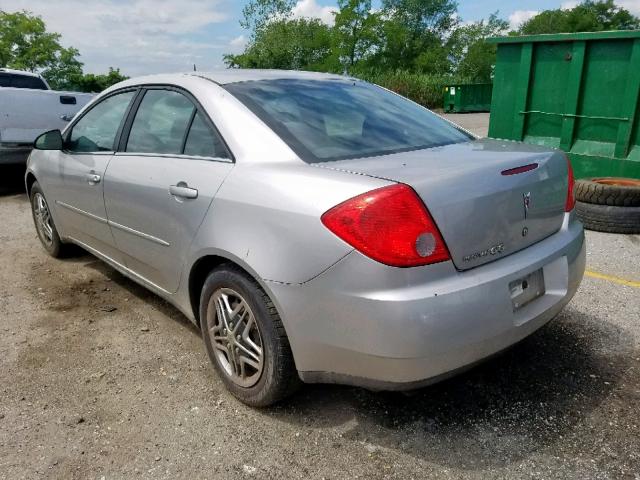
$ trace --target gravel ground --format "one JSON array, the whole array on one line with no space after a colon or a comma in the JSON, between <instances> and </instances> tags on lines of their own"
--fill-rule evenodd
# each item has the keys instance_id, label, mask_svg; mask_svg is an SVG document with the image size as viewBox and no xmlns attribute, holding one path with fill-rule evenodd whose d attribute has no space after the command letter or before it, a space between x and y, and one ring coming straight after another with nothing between
<instances>
[{"instance_id":1,"label":"gravel ground","mask_svg":"<svg viewBox=\"0 0 640 480\"><path fill-rule=\"evenodd\" d=\"M409 394L371 392L356 388L318 385L306 386L290 400L272 409L249 409L228 394L210 366L198 331L174 308L87 254L61 261L49 258L38 243L18 170L0 169L0 281L4 287L0 302L0 479L40 478L83 479L147 478L408 479L555 478L640 479L640 289L586 276L577 295L555 321L503 355L449 381ZM640 237L588 233L588 270L640 282Z\"/></svg>"}]
</instances>

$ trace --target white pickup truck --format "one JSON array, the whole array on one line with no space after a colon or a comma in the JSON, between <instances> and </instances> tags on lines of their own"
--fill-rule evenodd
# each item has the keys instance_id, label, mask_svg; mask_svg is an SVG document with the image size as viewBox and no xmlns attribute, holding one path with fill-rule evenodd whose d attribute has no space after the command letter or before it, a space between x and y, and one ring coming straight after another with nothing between
<instances>
[{"instance_id":1,"label":"white pickup truck","mask_svg":"<svg viewBox=\"0 0 640 480\"><path fill-rule=\"evenodd\" d=\"M33 73L0 68L0 164L12 164L25 163L35 140L41 133L54 129L62 129L84 105L92 99L93 94L53 91L41 76Z\"/></svg>"}]
</instances>

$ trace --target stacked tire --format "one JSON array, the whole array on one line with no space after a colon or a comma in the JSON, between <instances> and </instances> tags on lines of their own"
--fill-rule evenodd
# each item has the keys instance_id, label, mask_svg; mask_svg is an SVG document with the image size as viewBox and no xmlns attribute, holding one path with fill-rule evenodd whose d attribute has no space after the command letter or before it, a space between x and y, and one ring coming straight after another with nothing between
<instances>
[{"instance_id":1,"label":"stacked tire","mask_svg":"<svg viewBox=\"0 0 640 480\"><path fill-rule=\"evenodd\" d=\"M622 178L606 177L600 178L576 180L575 186L576 206L576 213L587 229L611 233L640 234L640 180Z\"/></svg>"}]
</instances>

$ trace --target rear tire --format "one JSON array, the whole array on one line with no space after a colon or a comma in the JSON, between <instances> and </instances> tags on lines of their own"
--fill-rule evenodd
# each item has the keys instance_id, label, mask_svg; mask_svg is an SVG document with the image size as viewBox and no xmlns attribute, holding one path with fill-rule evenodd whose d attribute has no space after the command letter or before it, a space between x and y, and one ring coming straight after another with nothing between
<instances>
[{"instance_id":1,"label":"rear tire","mask_svg":"<svg viewBox=\"0 0 640 480\"><path fill-rule=\"evenodd\" d=\"M281 320L272 301L257 282L233 265L222 265L211 272L204 283L200 300L200 322L204 342L211 361L228 390L241 401L251 406L262 407L275 403L294 392L300 383L288 339Z\"/></svg>"},{"instance_id":2,"label":"rear tire","mask_svg":"<svg viewBox=\"0 0 640 480\"><path fill-rule=\"evenodd\" d=\"M67 256L70 252L70 245L64 244L60 238L57 229L51 216L49 207L39 183L37 181L33 183L30 192L30 196L32 215L38 236L42 245L49 255L55 258L59 258Z\"/></svg>"},{"instance_id":3,"label":"rear tire","mask_svg":"<svg viewBox=\"0 0 640 480\"><path fill-rule=\"evenodd\" d=\"M636 234L640 233L640 207L628 207L599 205L577 201L576 204L576 213L587 229L592 230L611 233Z\"/></svg>"}]
</instances>

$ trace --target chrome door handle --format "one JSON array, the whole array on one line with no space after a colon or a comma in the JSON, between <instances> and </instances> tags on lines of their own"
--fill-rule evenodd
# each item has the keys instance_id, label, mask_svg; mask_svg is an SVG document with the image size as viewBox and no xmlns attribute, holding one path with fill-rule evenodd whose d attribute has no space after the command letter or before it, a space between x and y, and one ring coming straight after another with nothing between
<instances>
[{"instance_id":1,"label":"chrome door handle","mask_svg":"<svg viewBox=\"0 0 640 480\"><path fill-rule=\"evenodd\" d=\"M99 174L93 173L87 173L85 177L89 184L95 185L101 181L101 177Z\"/></svg>"},{"instance_id":2,"label":"chrome door handle","mask_svg":"<svg viewBox=\"0 0 640 480\"><path fill-rule=\"evenodd\" d=\"M174 196L179 197L190 199L194 199L198 197L198 190L188 187L186 183L180 182L176 185L170 185L169 190L170 194Z\"/></svg>"}]
</instances>

